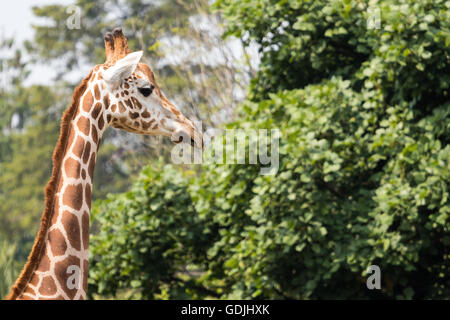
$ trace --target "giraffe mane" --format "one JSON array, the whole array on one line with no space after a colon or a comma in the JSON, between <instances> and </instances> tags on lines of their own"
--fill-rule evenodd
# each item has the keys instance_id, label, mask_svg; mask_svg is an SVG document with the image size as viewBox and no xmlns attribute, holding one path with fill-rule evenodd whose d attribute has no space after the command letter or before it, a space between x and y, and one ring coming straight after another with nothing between
<instances>
[{"instance_id":1,"label":"giraffe mane","mask_svg":"<svg viewBox=\"0 0 450 320\"><path fill-rule=\"evenodd\" d=\"M60 170L62 166L62 162L68 143L71 123L76 113L80 100L88 85L88 82L92 75L93 71L91 70L88 76L82 80L81 84L74 90L70 106L63 113L60 130L60 135L55 148L52 159L53 166L52 175L45 188L45 204L38 232L30 254L26 263L19 277L11 289L10 294L5 298L8 300L13 300L19 297L27 285L41 258L44 251L45 239L54 211L54 202L60 176Z\"/></svg>"}]
</instances>

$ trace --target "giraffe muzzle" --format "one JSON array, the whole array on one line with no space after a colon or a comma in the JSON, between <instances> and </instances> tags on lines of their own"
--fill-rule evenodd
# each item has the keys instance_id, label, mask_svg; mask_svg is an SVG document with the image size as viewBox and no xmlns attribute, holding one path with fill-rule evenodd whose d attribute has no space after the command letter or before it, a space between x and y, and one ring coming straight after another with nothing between
<instances>
[{"instance_id":1,"label":"giraffe muzzle","mask_svg":"<svg viewBox=\"0 0 450 320\"><path fill-rule=\"evenodd\" d=\"M171 138L172 141L177 144L182 143L189 143L192 147L202 149L204 148L203 137L201 133L193 129L190 129L189 132L186 130L180 130L174 133Z\"/></svg>"}]
</instances>

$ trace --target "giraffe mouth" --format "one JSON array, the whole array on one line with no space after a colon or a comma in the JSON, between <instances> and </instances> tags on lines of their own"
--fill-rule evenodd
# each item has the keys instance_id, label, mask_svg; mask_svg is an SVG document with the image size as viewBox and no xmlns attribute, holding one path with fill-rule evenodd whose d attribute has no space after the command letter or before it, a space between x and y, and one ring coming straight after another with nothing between
<instances>
[{"instance_id":1,"label":"giraffe mouth","mask_svg":"<svg viewBox=\"0 0 450 320\"><path fill-rule=\"evenodd\" d=\"M177 144L184 143L190 144L191 147L196 148L204 149L204 144L203 139L200 135L200 137L199 141L197 141L190 135L186 132L184 131L180 131L173 135L171 139L173 143ZM123 129L126 131L138 134L147 135L152 135L152 133L142 131L132 127L125 123L121 123L115 125L116 128Z\"/></svg>"},{"instance_id":2,"label":"giraffe mouth","mask_svg":"<svg viewBox=\"0 0 450 320\"><path fill-rule=\"evenodd\" d=\"M134 128L133 128L125 123L119 123L121 124L116 124L112 126L118 129L122 129L129 132L139 134L146 134L145 132L138 130Z\"/></svg>"}]
</instances>

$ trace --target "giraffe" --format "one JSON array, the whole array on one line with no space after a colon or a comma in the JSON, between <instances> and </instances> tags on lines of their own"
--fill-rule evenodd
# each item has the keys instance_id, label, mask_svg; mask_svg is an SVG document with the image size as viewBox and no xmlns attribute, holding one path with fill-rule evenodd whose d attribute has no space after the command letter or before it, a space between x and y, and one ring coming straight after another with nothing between
<instances>
[{"instance_id":1,"label":"giraffe","mask_svg":"<svg viewBox=\"0 0 450 320\"><path fill-rule=\"evenodd\" d=\"M40 227L27 262L7 298L13 300L78 299L86 299L88 271L89 236L89 222L91 203L91 196L95 164L102 135L109 126L139 134L162 135L169 136L175 143L190 142L194 147L203 148L203 141L201 133L164 95L157 84L152 70L147 64L141 63L142 51L130 52L126 39L120 27L104 35L106 59L104 64L95 66L88 75L74 91L71 104L63 115L59 138L53 156L53 165L52 176L45 189L45 208L41 218Z\"/></svg>"}]
</instances>

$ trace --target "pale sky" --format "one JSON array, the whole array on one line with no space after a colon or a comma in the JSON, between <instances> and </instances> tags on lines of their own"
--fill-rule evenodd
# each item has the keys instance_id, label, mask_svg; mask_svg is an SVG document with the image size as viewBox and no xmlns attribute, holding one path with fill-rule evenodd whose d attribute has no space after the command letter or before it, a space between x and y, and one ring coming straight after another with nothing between
<instances>
[{"instance_id":1,"label":"pale sky","mask_svg":"<svg viewBox=\"0 0 450 320\"><path fill-rule=\"evenodd\" d=\"M39 22L38 18L34 17L32 10L32 6L40 6L50 4L69 4L74 2L74 0L14 0L8 1L7 5L2 6L2 10L0 10L0 32L8 36L14 36L19 40L23 40L32 38L33 32L31 25L33 23Z\"/></svg>"},{"instance_id":2,"label":"pale sky","mask_svg":"<svg viewBox=\"0 0 450 320\"><path fill-rule=\"evenodd\" d=\"M32 10L32 6L40 6L50 4L69 4L74 3L74 0L10 0L4 5L0 11L0 36L9 37L13 37L20 43L24 40L33 38L33 29L30 25L42 23L42 20L34 16ZM50 83L53 76L53 72L49 67L41 66L35 66L31 75L26 84L37 83Z\"/></svg>"}]
</instances>

